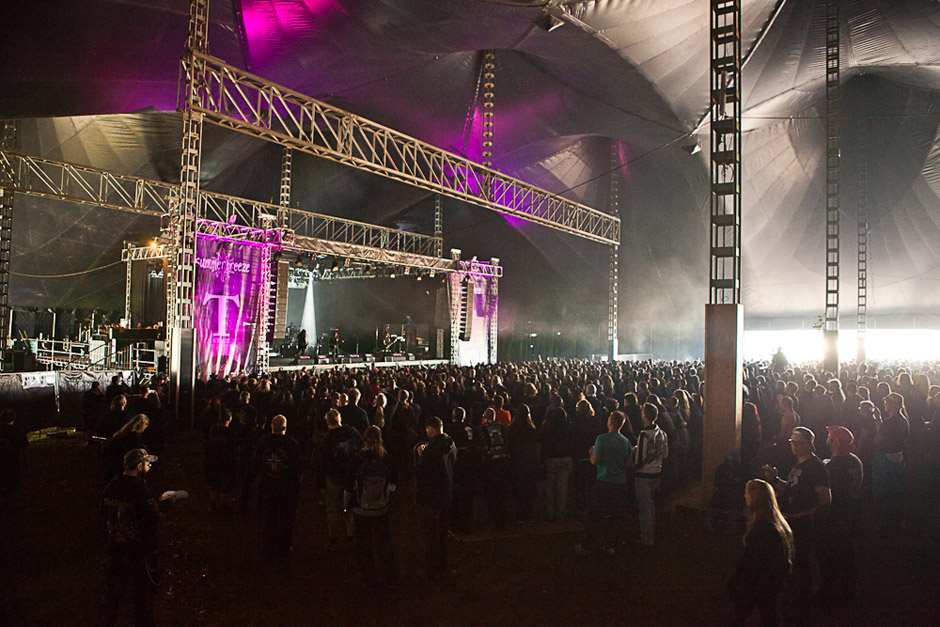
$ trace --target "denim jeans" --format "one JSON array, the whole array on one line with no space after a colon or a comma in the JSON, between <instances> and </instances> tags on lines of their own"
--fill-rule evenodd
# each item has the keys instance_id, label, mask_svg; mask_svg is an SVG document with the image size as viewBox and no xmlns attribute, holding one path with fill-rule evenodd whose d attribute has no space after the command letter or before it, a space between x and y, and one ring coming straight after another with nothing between
<instances>
[{"instance_id":1,"label":"denim jeans","mask_svg":"<svg viewBox=\"0 0 940 627\"><path fill-rule=\"evenodd\" d=\"M573 468L573 462L571 456L562 458L549 458L544 461L546 475L545 502L547 519L562 519L566 516L567 508L569 479Z\"/></svg>"},{"instance_id":2,"label":"denim jeans","mask_svg":"<svg viewBox=\"0 0 940 627\"><path fill-rule=\"evenodd\" d=\"M655 513L654 494L658 487L660 482L660 478L648 478L636 477L635 482L636 496L639 514L640 543L646 545L652 545L654 542L655 530Z\"/></svg>"}]
</instances>

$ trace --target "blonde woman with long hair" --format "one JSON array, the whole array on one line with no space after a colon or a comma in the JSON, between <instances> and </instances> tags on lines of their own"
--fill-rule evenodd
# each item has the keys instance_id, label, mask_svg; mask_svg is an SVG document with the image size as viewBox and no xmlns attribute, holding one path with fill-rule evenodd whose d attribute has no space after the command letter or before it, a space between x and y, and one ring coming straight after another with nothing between
<instances>
[{"instance_id":1,"label":"blonde woman with long hair","mask_svg":"<svg viewBox=\"0 0 940 627\"><path fill-rule=\"evenodd\" d=\"M764 626L777 624L777 599L793 564L794 549L792 532L778 506L774 490L770 484L760 479L753 479L746 484L745 494L748 516L744 540L745 550L738 562L736 570L728 585L728 590L734 604L734 624L744 625L756 607Z\"/></svg>"}]
</instances>

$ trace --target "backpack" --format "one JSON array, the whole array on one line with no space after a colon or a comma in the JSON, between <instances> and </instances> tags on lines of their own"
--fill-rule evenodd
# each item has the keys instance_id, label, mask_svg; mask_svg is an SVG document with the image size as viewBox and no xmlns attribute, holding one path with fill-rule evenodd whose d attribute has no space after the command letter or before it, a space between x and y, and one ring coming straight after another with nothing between
<instances>
[{"instance_id":1,"label":"backpack","mask_svg":"<svg viewBox=\"0 0 940 627\"><path fill-rule=\"evenodd\" d=\"M487 423L482 426L483 439L481 437L481 458L484 463L497 463L509 460L509 454L502 425L498 423Z\"/></svg>"},{"instance_id":2,"label":"backpack","mask_svg":"<svg viewBox=\"0 0 940 627\"><path fill-rule=\"evenodd\" d=\"M390 475L389 470L384 461L368 458L361 464L356 476L354 488L357 502L357 506L353 508L356 514L369 516L379 516L385 513L389 505L391 492Z\"/></svg>"}]
</instances>

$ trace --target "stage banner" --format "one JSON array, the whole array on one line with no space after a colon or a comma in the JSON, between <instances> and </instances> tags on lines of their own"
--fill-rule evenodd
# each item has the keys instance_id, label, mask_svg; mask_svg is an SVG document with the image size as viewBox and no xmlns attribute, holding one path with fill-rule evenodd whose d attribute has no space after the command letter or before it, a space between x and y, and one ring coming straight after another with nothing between
<instances>
[{"instance_id":1,"label":"stage banner","mask_svg":"<svg viewBox=\"0 0 940 627\"><path fill-rule=\"evenodd\" d=\"M197 273L194 309L194 327L196 331L196 374L205 381L212 372L223 376L229 373L253 369L256 357L256 338L262 271L262 245L197 237L197 252L196 259Z\"/></svg>"}]
</instances>

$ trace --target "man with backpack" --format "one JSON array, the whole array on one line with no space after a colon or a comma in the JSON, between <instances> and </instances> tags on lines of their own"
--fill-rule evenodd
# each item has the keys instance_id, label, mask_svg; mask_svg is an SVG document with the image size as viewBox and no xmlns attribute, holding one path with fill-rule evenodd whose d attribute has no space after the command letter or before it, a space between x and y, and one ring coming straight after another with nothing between
<instances>
[{"instance_id":1,"label":"man with backpack","mask_svg":"<svg viewBox=\"0 0 940 627\"><path fill-rule=\"evenodd\" d=\"M474 440L478 457L484 500L496 530L504 530L508 527L510 487L509 478L509 466L510 456L504 426L495 420L495 411L491 406L484 410L482 423Z\"/></svg>"},{"instance_id":2,"label":"man with backpack","mask_svg":"<svg viewBox=\"0 0 940 627\"><path fill-rule=\"evenodd\" d=\"M347 471L344 495L344 510L347 520L353 521L356 554L367 588L375 588L378 584L376 574L376 560L383 573L385 586L395 587L398 581L391 541L389 515L391 494L395 491L397 479L394 475L394 466L388 464L380 428L371 425L365 432L361 451L352 458Z\"/></svg>"},{"instance_id":3,"label":"man with backpack","mask_svg":"<svg viewBox=\"0 0 940 627\"><path fill-rule=\"evenodd\" d=\"M327 550L332 551L338 550L341 530L343 523L343 493L349 465L353 457L359 452L362 445L362 438L356 429L342 424L340 411L334 407L327 412L326 419L328 429L320 448L320 478L323 483L320 487L325 489L324 503L327 519L328 539ZM353 539L353 530L352 521L345 521L345 537L350 544Z\"/></svg>"}]
</instances>

